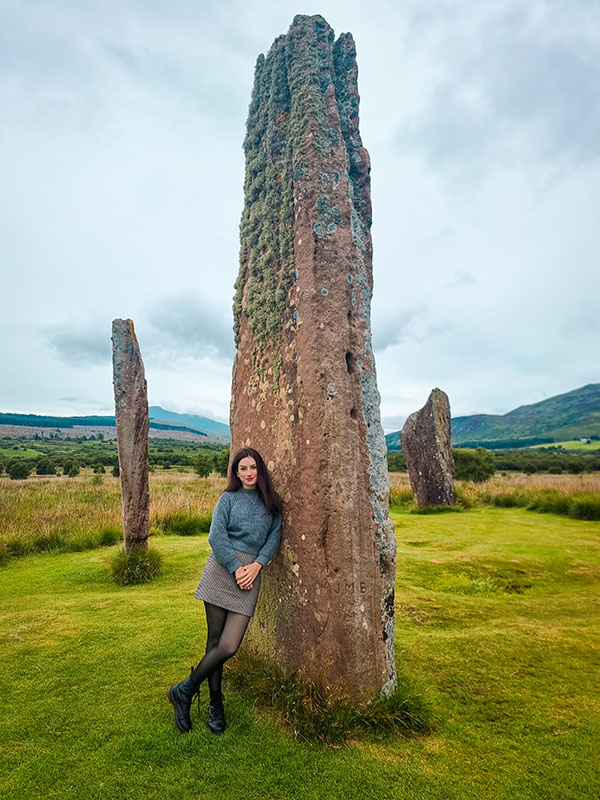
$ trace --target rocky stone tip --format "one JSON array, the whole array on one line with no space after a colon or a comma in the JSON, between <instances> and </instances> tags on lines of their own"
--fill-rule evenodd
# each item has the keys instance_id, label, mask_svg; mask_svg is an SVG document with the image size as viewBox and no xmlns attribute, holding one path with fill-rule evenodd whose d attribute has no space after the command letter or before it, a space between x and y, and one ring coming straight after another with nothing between
<instances>
[{"instance_id":1,"label":"rocky stone tip","mask_svg":"<svg viewBox=\"0 0 600 800\"><path fill-rule=\"evenodd\" d=\"M293 19L290 29L294 27L302 25L308 22L317 22L330 27L329 25L322 15L318 14L314 15L307 15L297 14Z\"/></svg>"}]
</instances>

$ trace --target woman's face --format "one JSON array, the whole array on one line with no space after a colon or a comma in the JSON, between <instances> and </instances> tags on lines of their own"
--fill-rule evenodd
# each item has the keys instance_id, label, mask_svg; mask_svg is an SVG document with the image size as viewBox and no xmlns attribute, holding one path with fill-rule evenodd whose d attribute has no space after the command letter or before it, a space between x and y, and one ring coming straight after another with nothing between
<instances>
[{"instance_id":1,"label":"woman's face","mask_svg":"<svg viewBox=\"0 0 600 800\"><path fill-rule=\"evenodd\" d=\"M241 482L244 488L255 488L257 477L257 467L255 459L249 456L241 459L238 465L237 471L237 475Z\"/></svg>"}]
</instances>

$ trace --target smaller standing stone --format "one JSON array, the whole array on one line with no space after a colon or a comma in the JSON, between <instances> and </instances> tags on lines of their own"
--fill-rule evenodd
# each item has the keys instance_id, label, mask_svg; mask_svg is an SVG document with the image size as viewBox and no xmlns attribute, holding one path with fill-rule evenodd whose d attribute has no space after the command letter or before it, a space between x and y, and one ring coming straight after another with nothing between
<instances>
[{"instance_id":1,"label":"smaller standing stone","mask_svg":"<svg viewBox=\"0 0 600 800\"><path fill-rule=\"evenodd\" d=\"M115 319L112 324L113 362L113 379L115 402L115 412L122 497L124 544L127 553L137 548L148 547L149 525L149 467L148 444L149 419L146 381L143 363L132 319Z\"/></svg>"},{"instance_id":2,"label":"smaller standing stone","mask_svg":"<svg viewBox=\"0 0 600 800\"><path fill-rule=\"evenodd\" d=\"M410 481L419 507L438 505L454 505L456 501L453 481L454 465L451 447L451 420L448 396L437 387L431 393L425 406L408 417L401 432L401 445L409 473Z\"/></svg>"}]
</instances>

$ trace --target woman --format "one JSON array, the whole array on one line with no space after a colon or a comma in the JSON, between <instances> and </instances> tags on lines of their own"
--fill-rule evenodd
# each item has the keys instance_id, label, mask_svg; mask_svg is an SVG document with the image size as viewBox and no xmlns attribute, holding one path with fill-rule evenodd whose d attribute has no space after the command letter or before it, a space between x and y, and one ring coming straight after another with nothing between
<instances>
[{"instance_id":1,"label":"woman","mask_svg":"<svg viewBox=\"0 0 600 800\"><path fill-rule=\"evenodd\" d=\"M226 489L220 496L214 511L208 540L212 549L194 596L204 601L208 630L205 656L187 679L171 687L168 692L168 698L174 708L175 725L183 733L191 731L190 709L191 703L203 680L208 680L210 694L209 727L213 733L222 733L226 726L221 688L222 664L237 652L257 602L262 568L271 560L280 543L281 517L281 500L273 488L269 474L259 453L252 448L244 448L236 453L230 467Z\"/></svg>"}]
</instances>

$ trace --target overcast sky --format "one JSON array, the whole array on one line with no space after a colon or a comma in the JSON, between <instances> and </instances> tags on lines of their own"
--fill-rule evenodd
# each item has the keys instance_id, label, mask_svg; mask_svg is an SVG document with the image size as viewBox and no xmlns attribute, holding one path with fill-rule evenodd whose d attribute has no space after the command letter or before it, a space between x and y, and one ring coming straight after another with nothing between
<instances>
[{"instance_id":1,"label":"overcast sky","mask_svg":"<svg viewBox=\"0 0 600 800\"><path fill-rule=\"evenodd\" d=\"M318 4L179 0L0 0L0 256L2 268L0 407L2 411L69 414L114 413L109 339L113 317L133 318L146 367L150 403L227 421L233 354L231 303L238 262L238 226L242 207L243 137L256 57L287 29L296 13L321 13L337 33L351 31L357 44L362 139L372 158L374 268L373 333L385 431L398 430L406 415L422 406L434 385L448 392L453 415L504 412L599 380L600 198L600 5L597 0L374 0L325 0Z\"/></svg>"}]
</instances>

